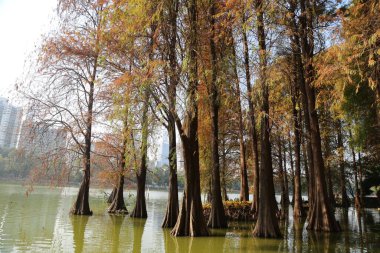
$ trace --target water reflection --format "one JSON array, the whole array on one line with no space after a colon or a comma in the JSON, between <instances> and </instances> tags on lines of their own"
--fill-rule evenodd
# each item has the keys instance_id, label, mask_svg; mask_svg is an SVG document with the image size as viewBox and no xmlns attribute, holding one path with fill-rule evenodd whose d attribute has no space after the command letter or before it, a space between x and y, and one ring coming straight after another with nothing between
<instances>
[{"instance_id":1,"label":"water reflection","mask_svg":"<svg viewBox=\"0 0 380 253\"><path fill-rule=\"evenodd\" d=\"M119 252L120 244L120 233L124 219L125 219L125 215L110 215L110 218L112 222L113 231L112 234L113 241L112 242L112 252L115 253Z\"/></svg>"},{"instance_id":2,"label":"water reflection","mask_svg":"<svg viewBox=\"0 0 380 253\"><path fill-rule=\"evenodd\" d=\"M71 215L70 218L72 226L73 236L74 245L75 253L82 253L84 244L86 226L88 222L89 218L89 216L81 216Z\"/></svg>"},{"instance_id":3,"label":"water reflection","mask_svg":"<svg viewBox=\"0 0 380 253\"><path fill-rule=\"evenodd\" d=\"M293 221L293 246L292 251L296 253L298 253L302 252L303 231L305 220L300 218L295 218Z\"/></svg>"},{"instance_id":4,"label":"water reflection","mask_svg":"<svg viewBox=\"0 0 380 253\"><path fill-rule=\"evenodd\" d=\"M343 233L313 233L306 230L305 219L294 219L291 206L285 220L281 221L280 227L283 235L283 239L271 240L252 238L252 232L253 224L249 222L231 222L228 229L216 230L211 230L212 236L199 238L174 237L170 236L170 229L161 229L161 224L165 210L167 198L167 193L151 191L149 200L147 201L148 219L133 219L128 216L111 216L106 213L107 206L102 197L102 192L93 190L91 194L91 207L95 214L91 217L69 216L68 212L77 191L53 191L42 188L26 198L22 187L0 185L0 252L102 252L142 252L155 253L166 252L170 253L237 252L293 252L300 253L308 252L312 253L317 252L345 252L380 252L380 213L374 209L365 209L359 212L352 208L345 210L336 208L336 216L343 229ZM129 203L129 208L133 203Z\"/></svg>"},{"instance_id":5,"label":"water reflection","mask_svg":"<svg viewBox=\"0 0 380 253\"><path fill-rule=\"evenodd\" d=\"M144 230L145 222L146 224L146 219L133 218L133 250L132 252L136 253L140 253L142 248L142 238Z\"/></svg>"}]
</instances>

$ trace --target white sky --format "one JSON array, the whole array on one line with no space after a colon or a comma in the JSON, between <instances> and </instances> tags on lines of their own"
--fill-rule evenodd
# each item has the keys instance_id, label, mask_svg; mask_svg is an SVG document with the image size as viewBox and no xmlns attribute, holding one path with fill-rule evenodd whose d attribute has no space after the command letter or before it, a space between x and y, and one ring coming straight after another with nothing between
<instances>
[{"instance_id":1,"label":"white sky","mask_svg":"<svg viewBox=\"0 0 380 253\"><path fill-rule=\"evenodd\" d=\"M25 61L34 49L42 34L47 32L50 28L51 21L55 14L56 0L0 0L0 30L1 34L0 41L0 96L5 97L10 97L17 79L22 76Z\"/></svg>"}]
</instances>

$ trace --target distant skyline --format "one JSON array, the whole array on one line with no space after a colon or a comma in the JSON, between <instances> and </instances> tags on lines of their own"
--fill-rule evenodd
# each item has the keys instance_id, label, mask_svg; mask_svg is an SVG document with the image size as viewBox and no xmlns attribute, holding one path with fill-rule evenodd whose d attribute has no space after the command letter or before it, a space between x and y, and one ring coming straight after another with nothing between
<instances>
[{"instance_id":1,"label":"distant skyline","mask_svg":"<svg viewBox=\"0 0 380 253\"><path fill-rule=\"evenodd\" d=\"M54 10L57 2L56 0L0 0L0 28L1 34L0 47L0 96L7 98L12 98L11 93L15 86L16 81L20 78L23 72L24 64L27 58L33 51L41 36L43 34L50 30L51 21L55 14Z\"/></svg>"}]
</instances>

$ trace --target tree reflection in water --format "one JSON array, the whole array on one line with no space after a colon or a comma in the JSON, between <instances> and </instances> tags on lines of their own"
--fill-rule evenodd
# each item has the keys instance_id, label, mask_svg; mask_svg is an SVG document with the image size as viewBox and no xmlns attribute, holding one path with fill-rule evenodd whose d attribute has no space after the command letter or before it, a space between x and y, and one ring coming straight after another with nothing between
<instances>
[{"instance_id":1,"label":"tree reflection in water","mask_svg":"<svg viewBox=\"0 0 380 253\"><path fill-rule=\"evenodd\" d=\"M83 252L84 240L85 231L89 218L89 216L83 215L85 216L79 215L71 215L70 217L72 225L73 231L73 239L74 243L75 253L79 253Z\"/></svg>"}]
</instances>

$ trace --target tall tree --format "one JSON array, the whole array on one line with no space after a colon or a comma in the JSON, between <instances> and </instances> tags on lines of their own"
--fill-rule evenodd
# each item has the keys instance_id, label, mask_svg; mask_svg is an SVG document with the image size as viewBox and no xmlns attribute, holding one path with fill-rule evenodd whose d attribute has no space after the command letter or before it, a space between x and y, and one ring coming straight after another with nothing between
<instances>
[{"instance_id":1,"label":"tall tree","mask_svg":"<svg viewBox=\"0 0 380 253\"><path fill-rule=\"evenodd\" d=\"M249 126L251 141L251 146L253 165L253 173L254 177L253 188L253 192L252 209L256 217L258 209L259 189L259 161L258 144L258 140L256 128L256 122L254 106L254 98L253 91L251 83L251 76L250 67L249 54L248 39L246 30L247 24L247 11L244 7L245 3L244 2L242 10L242 35L243 43L244 65L245 75L247 90L249 122Z\"/></svg>"},{"instance_id":2,"label":"tall tree","mask_svg":"<svg viewBox=\"0 0 380 253\"><path fill-rule=\"evenodd\" d=\"M257 0L255 2L257 32L259 44L259 73L262 103L261 108L261 155L259 189L259 197L258 218L253 233L254 236L259 237L274 237L272 238L280 237L281 235L276 215L275 198L273 178L273 173L271 153L271 147L269 135L270 135L269 114L269 90L266 78L267 58L265 35L264 16L263 1Z\"/></svg>"},{"instance_id":3,"label":"tall tree","mask_svg":"<svg viewBox=\"0 0 380 253\"><path fill-rule=\"evenodd\" d=\"M315 74L313 67L314 45L313 23L314 15L314 2L307 0L300 0L301 20L300 19L301 26L301 41L303 61L305 64L305 85L304 83L306 102L307 100L308 114L304 117L308 117L310 122L310 138L312 150L313 171L311 173L315 182L312 187L313 191L312 201L309 210L309 222L307 229L319 231L340 231L340 227L335 218L328 196L324 172L325 172L322 154L318 115L316 108L316 99L315 88L313 85Z\"/></svg>"},{"instance_id":4,"label":"tall tree","mask_svg":"<svg viewBox=\"0 0 380 253\"><path fill-rule=\"evenodd\" d=\"M217 80L217 76L218 72L217 66L216 37L216 25L215 18L217 14L217 0L211 0L210 7L210 24L211 28L210 37L211 65L211 82L209 92L211 96L211 125L212 137L211 141L212 155L212 193L211 210L210 217L208 222L208 226L214 228L223 228L227 227L227 221L225 216L221 193L220 174L219 151L218 147L219 143L219 139L218 136L219 132L218 128L219 120L218 116L219 114L219 108L220 104L219 91Z\"/></svg>"},{"instance_id":5,"label":"tall tree","mask_svg":"<svg viewBox=\"0 0 380 253\"><path fill-rule=\"evenodd\" d=\"M171 234L175 236L207 236L209 234L203 214L203 210L201 200L200 183L199 160L198 127L198 107L197 103L198 77L197 48L197 0L187 0L186 5L189 25L188 32L188 40L187 44L188 50L188 83L186 91L186 107L184 125L176 114L176 123L182 143L185 174L185 189L182 204L177 222L172 231Z\"/></svg>"},{"instance_id":6,"label":"tall tree","mask_svg":"<svg viewBox=\"0 0 380 253\"><path fill-rule=\"evenodd\" d=\"M167 122L165 126L167 130L169 138L169 168L170 172L169 177L169 187L168 202L162 227L166 227L170 228L174 227L178 217L179 208L178 203L178 189L177 166L177 158L176 135L175 117L172 112L175 111L176 105L176 88L178 84L178 75L176 51L177 41L177 21L179 5L179 0L166 0L164 6L168 10L166 27L169 29L162 29L164 40L168 46L165 48L167 53L167 58L169 62L169 71L168 69L169 85L167 86L168 102L169 106L165 109Z\"/></svg>"}]
</instances>

